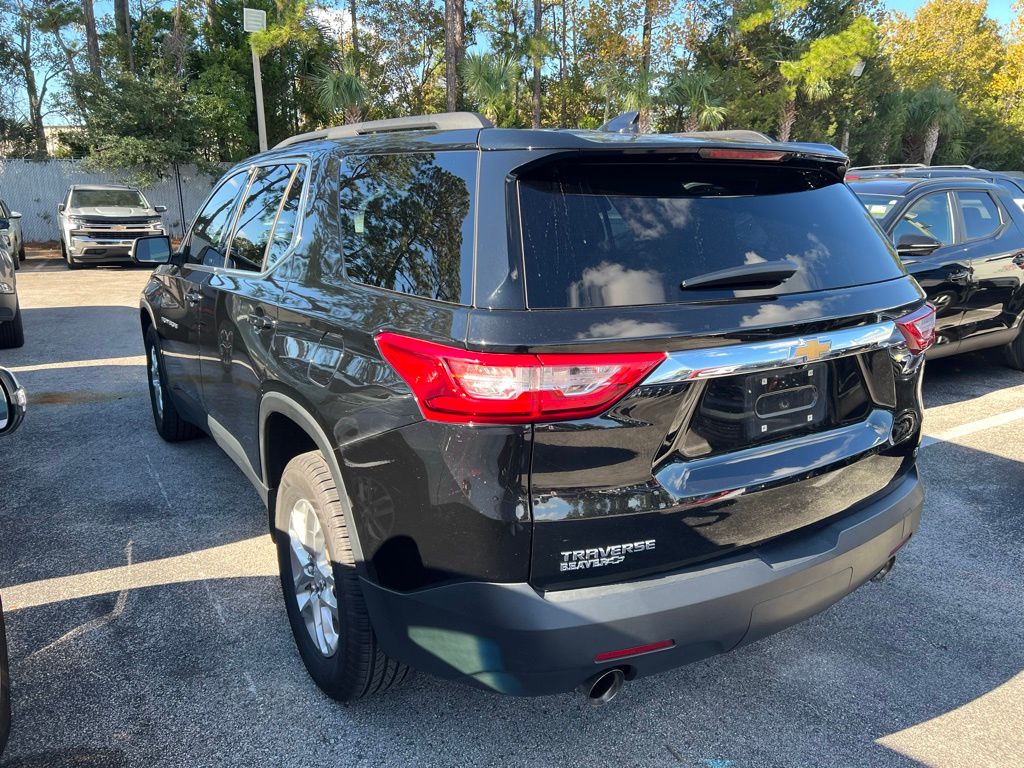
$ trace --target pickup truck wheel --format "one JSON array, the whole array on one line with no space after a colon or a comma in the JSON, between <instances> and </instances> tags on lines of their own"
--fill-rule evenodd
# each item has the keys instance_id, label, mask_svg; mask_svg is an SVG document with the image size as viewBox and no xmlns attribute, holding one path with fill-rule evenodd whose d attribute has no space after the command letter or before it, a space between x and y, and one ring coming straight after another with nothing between
<instances>
[{"instance_id":1,"label":"pickup truck wheel","mask_svg":"<svg viewBox=\"0 0 1024 768\"><path fill-rule=\"evenodd\" d=\"M24 243L20 243L19 250L18 254L19 260L23 262L27 259L26 251L25 250Z\"/></svg>"},{"instance_id":2,"label":"pickup truck wheel","mask_svg":"<svg viewBox=\"0 0 1024 768\"><path fill-rule=\"evenodd\" d=\"M66 266L69 270L75 270L80 269L82 265L71 257L66 247L62 241L61 244L61 255L65 262Z\"/></svg>"},{"instance_id":3,"label":"pickup truck wheel","mask_svg":"<svg viewBox=\"0 0 1024 768\"><path fill-rule=\"evenodd\" d=\"M1015 339L1004 347L1004 355L1007 365L1019 371L1024 371L1024 322L1022 322L1021 328Z\"/></svg>"},{"instance_id":4,"label":"pickup truck wheel","mask_svg":"<svg viewBox=\"0 0 1024 768\"><path fill-rule=\"evenodd\" d=\"M24 344L24 332L20 310L20 306L16 306L15 314L12 320L6 322L0 323L0 348L21 348Z\"/></svg>"},{"instance_id":5,"label":"pickup truck wheel","mask_svg":"<svg viewBox=\"0 0 1024 768\"><path fill-rule=\"evenodd\" d=\"M198 428L180 416L173 401L167 383L163 360L159 345L159 337L154 328L150 326L145 335L145 341L147 368L147 376L152 409L156 428L161 437L168 442L177 442L195 438L202 434Z\"/></svg>"},{"instance_id":6,"label":"pickup truck wheel","mask_svg":"<svg viewBox=\"0 0 1024 768\"><path fill-rule=\"evenodd\" d=\"M301 657L311 677L322 690L336 700L349 701L378 693L404 682L409 673L409 667L387 657L378 646L358 581L346 518L332 474L322 455L317 450L294 457L285 468L276 497L276 539L282 587L289 621Z\"/></svg>"}]
</instances>

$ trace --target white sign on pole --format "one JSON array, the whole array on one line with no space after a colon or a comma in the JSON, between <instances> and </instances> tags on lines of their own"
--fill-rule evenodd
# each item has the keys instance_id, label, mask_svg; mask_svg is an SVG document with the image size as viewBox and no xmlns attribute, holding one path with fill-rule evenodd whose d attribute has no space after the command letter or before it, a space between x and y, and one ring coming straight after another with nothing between
<instances>
[{"instance_id":1,"label":"white sign on pole","mask_svg":"<svg viewBox=\"0 0 1024 768\"><path fill-rule=\"evenodd\" d=\"M243 30L249 33L262 31L266 29L266 11L249 8L243 8Z\"/></svg>"}]
</instances>

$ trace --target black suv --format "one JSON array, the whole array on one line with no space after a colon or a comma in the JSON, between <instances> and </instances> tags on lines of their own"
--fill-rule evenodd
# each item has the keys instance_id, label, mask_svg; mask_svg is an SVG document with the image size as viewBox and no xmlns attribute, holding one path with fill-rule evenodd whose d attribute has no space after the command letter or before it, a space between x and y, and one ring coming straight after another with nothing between
<instances>
[{"instance_id":1,"label":"black suv","mask_svg":"<svg viewBox=\"0 0 1024 768\"><path fill-rule=\"evenodd\" d=\"M402 680L409 666L506 694L537 695L582 688L595 700L608 700L626 681L738 647L814 614L886 570L919 523L923 498L915 463L920 434L923 351L932 343L934 311L843 179L846 157L829 146L611 132L496 129L474 114L451 114L341 127L298 136L227 172L175 253L166 238L141 238L134 250L138 263L159 263L140 304L154 417L161 436L176 441L206 432L232 457L267 501L289 619L302 657L317 684L339 700L364 696Z\"/></svg>"},{"instance_id":2,"label":"black suv","mask_svg":"<svg viewBox=\"0 0 1024 768\"><path fill-rule=\"evenodd\" d=\"M939 357L986 348L1002 347L1008 365L1024 371L1024 337L1021 326L1024 313L1024 193L1006 178L1005 183L945 175L922 179L901 174L850 182L852 188L894 243L907 269L918 281L937 310L936 344L928 351L928 357ZM1007 185L1017 190L1015 195Z\"/></svg>"}]
</instances>

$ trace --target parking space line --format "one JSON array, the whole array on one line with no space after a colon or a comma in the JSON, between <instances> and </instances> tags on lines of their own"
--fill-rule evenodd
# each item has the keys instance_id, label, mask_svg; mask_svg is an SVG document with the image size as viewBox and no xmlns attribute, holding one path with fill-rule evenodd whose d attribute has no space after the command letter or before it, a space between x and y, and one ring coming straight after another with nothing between
<instances>
[{"instance_id":1,"label":"parking space line","mask_svg":"<svg viewBox=\"0 0 1024 768\"><path fill-rule=\"evenodd\" d=\"M146 358L142 355L125 357L105 358L30 365L10 366L9 370L15 373L24 373L49 370L60 370L70 368L76 368L102 366L115 366L146 365Z\"/></svg>"},{"instance_id":2,"label":"parking space line","mask_svg":"<svg viewBox=\"0 0 1024 768\"><path fill-rule=\"evenodd\" d=\"M1020 420L1024 418L1024 408L1020 408L967 423L958 426L933 435L925 435L921 444L923 448L940 442L955 442L963 437Z\"/></svg>"}]
</instances>

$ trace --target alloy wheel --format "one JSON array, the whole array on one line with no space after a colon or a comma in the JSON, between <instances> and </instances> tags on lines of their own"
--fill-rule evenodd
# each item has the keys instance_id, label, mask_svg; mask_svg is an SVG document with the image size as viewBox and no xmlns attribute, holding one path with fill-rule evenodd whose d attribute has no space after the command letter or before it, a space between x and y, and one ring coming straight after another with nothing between
<instances>
[{"instance_id":1,"label":"alloy wheel","mask_svg":"<svg viewBox=\"0 0 1024 768\"><path fill-rule=\"evenodd\" d=\"M163 420L163 411L162 388L160 376L158 351L155 345L150 348L149 359L149 376L151 389L155 408L159 419Z\"/></svg>"},{"instance_id":2,"label":"alloy wheel","mask_svg":"<svg viewBox=\"0 0 1024 768\"><path fill-rule=\"evenodd\" d=\"M333 655L338 647L340 624L333 568L328 554L324 532L312 504L307 499L299 499L292 508L289 518L289 536L291 568L296 602L307 631L321 654L326 657Z\"/></svg>"}]
</instances>

